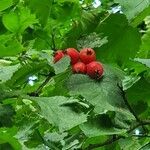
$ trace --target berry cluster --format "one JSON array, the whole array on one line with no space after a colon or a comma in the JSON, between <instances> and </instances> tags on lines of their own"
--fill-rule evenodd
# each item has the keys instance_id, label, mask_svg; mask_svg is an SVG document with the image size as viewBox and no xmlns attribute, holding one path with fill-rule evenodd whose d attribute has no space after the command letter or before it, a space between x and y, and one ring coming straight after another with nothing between
<instances>
[{"instance_id":1,"label":"berry cluster","mask_svg":"<svg viewBox=\"0 0 150 150\"><path fill-rule=\"evenodd\" d=\"M65 56L66 55L68 55L70 57L71 61L72 69L73 73L77 73L86 74L90 76L91 78L96 79L97 79L97 80L101 78L103 74L103 67L101 63L97 61L96 60L96 56L95 51L91 48L86 48L82 49L79 53L76 49L72 48L68 48L64 51L60 50L56 51L55 55L54 56L54 63L55 63Z\"/></svg>"}]
</instances>

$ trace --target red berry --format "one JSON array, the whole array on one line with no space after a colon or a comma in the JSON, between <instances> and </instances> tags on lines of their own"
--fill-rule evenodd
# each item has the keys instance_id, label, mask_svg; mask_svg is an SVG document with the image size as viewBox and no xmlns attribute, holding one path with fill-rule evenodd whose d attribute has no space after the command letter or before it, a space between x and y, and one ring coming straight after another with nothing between
<instances>
[{"instance_id":1,"label":"red berry","mask_svg":"<svg viewBox=\"0 0 150 150\"><path fill-rule=\"evenodd\" d=\"M81 62L78 62L72 66L72 69L74 73L81 73L85 74L86 72L86 65L85 64Z\"/></svg>"},{"instance_id":2,"label":"red berry","mask_svg":"<svg viewBox=\"0 0 150 150\"><path fill-rule=\"evenodd\" d=\"M87 64L91 62L96 60L96 55L94 50L90 48L85 48L81 50L80 53L80 59L83 63Z\"/></svg>"},{"instance_id":3,"label":"red berry","mask_svg":"<svg viewBox=\"0 0 150 150\"><path fill-rule=\"evenodd\" d=\"M65 52L69 57L70 55L71 60L71 64L76 64L78 62L79 58L79 53L76 49L72 48L67 48Z\"/></svg>"},{"instance_id":4,"label":"red berry","mask_svg":"<svg viewBox=\"0 0 150 150\"><path fill-rule=\"evenodd\" d=\"M62 50L59 50L55 52L54 55L54 63L58 62L63 56L64 58L64 54Z\"/></svg>"},{"instance_id":5,"label":"red berry","mask_svg":"<svg viewBox=\"0 0 150 150\"><path fill-rule=\"evenodd\" d=\"M97 61L94 61L88 64L87 65L87 74L92 78L97 79L97 80L101 78L103 73L103 67L101 63Z\"/></svg>"}]
</instances>

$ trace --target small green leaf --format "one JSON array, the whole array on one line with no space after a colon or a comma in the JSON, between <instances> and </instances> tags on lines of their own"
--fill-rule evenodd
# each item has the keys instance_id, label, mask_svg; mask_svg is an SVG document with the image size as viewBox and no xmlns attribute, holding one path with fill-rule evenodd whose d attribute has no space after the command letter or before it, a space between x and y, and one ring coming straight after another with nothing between
<instances>
[{"instance_id":1,"label":"small green leaf","mask_svg":"<svg viewBox=\"0 0 150 150\"><path fill-rule=\"evenodd\" d=\"M12 147L12 148L16 150L20 150L21 149L21 145L18 140L14 137L17 131L18 130L14 127L15 128L0 128L0 144L7 143L9 143Z\"/></svg>"},{"instance_id":2,"label":"small green leaf","mask_svg":"<svg viewBox=\"0 0 150 150\"><path fill-rule=\"evenodd\" d=\"M7 127L12 125L12 117L14 117L15 113L15 112L12 107L11 105L6 105L0 104L0 122L2 125Z\"/></svg>"},{"instance_id":3,"label":"small green leaf","mask_svg":"<svg viewBox=\"0 0 150 150\"><path fill-rule=\"evenodd\" d=\"M48 141L55 142L59 142L65 138L68 134L69 133L65 132L61 134L57 133L58 132L55 132L51 133L47 133L44 135L44 139Z\"/></svg>"},{"instance_id":4,"label":"small green leaf","mask_svg":"<svg viewBox=\"0 0 150 150\"><path fill-rule=\"evenodd\" d=\"M11 34L4 34L0 36L0 57L10 56L14 56L18 54L18 53L22 51L23 47L22 46L16 38Z\"/></svg>"},{"instance_id":5,"label":"small green leaf","mask_svg":"<svg viewBox=\"0 0 150 150\"><path fill-rule=\"evenodd\" d=\"M41 24L44 26L45 26L48 20L48 18L51 12L52 6L52 1L46 0L41 1L37 0L28 0L27 2L29 6L30 9L31 7L31 9L36 15L39 19Z\"/></svg>"},{"instance_id":6,"label":"small green leaf","mask_svg":"<svg viewBox=\"0 0 150 150\"><path fill-rule=\"evenodd\" d=\"M146 59L136 58L134 60L143 64L150 68L150 59Z\"/></svg>"},{"instance_id":7,"label":"small green leaf","mask_svg":"<svg viewBox=\"0 0 150 150\"><path fill-rule=\"evenodd\" d=\"M139 54L138 52L137 57L142 58L149 58L150 54L150 44L149 46L150 40L150 16L147 16L144 20L145 26L146 24L146 29L147 29L143 35L141 39L142 39L142 45L141 43Z\"/></svg>"},{"instance_id":8,"label":"small green leaf","mask_svg":"<svg viewBox=\"0 0 150 150\"><path fill-rule=\"evenodd\" d=\"M19 23L20 25L19 20L19 18L17 13L15 12L10 12L10 13L3 15L3 16L2 20L4 25L9 31L17 33L15 32L18 32L19 28L20 28Z\"/></svg>"},{"instance_id":9,"label":"small green leaf","mask_svg":"<svg viewBox=\"0 0 150 150\"><path fill-rule=\"evenodd\" d=\"M7 14L3 15L3 16L2 20L5 27L10 31L16 33L21 33L28 27L33 24L37 23L37 21L35 15L30 13L30 10L27 8L21 8L21 9L13 11Z\"/></svg>"},{"instance_id":10,"label":"small green leaf","mask_svg":"<svg viewBox=\"0 0 150 150\"><path fill-rule=\"evenodd\" d=\"M16 71L20 68L20 67L19 63L18 65L9 66L1 67L0 70L0 83L6 82L7 80L11 79L11 78Z\"/></svg>"},{"instance_id":11,"label":"small green leaf","mask_svg":"<svg viewBox=\"0 0 150 150\"><path fill-rule=\"evenodd\" d=\"M66 85L66 81L67 83L69 76L70 78L70 72L66 71L64 72L59 74L55 76L54 77L49 83L50 84L48 84L43 88L43 92L42 96L47 96L45 97L52 96L64 96L68 95L68 90Z\"/></svg>"},{"instance_id":12,"label":"small green leaf","mask_svg":"<svg viewBox=\"0 0 150 150\"><path fill-rule=\"evenodd\" d=\"M139 76L133 75L129 75L131 76L125 76L124 80L123 78L123 83L122 83L123 85L123 89L126 90L133 86L133 84L134 84L139 81L141 77Z\"/></svg>"},{"instance_id":13,"label":"small green leaf","mask_svg":"<svg viewBox=\"0 0 150 150\"><path fill-rule=\"evenodd\" d=\"M13 4L13 0L1 0L0 3L0 11L2 11L12 6Z\"/></svg>"},{"instance_id":14,"label":"small green leaf","mask_svg":"<svg viewBox=\"0 0 150 150\"><path fill-rule=\"evenodd\" d=\"M139 101L144 101L148 102L150 99L150 90L149 92L150 87L150 83L143 78L142 78L137 82L132 86L132 87L127 90L127 96L130 102L133 103L137 103Z\"/></svg>"}]
</instances>

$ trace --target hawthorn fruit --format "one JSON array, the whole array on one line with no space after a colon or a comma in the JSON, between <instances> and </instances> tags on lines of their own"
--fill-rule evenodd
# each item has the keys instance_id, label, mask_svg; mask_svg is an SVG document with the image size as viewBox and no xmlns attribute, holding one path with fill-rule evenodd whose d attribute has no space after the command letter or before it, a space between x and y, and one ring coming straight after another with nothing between
<instances>
[{"instance_id":1,"label":"hawthorn fruit","mask_svg":"<svg viewBox=\"0 0 150 150\"><path fill-rule=\"evenodd\" d=\"M79 53L76 49L72 48L68 48L65 50L65 54L69 56L71 60L71 63L72 65L77 63L79 60Z\"/></svg>"},{"instance_id":2,"label":"hawthorn fruit","mask_svg":"<svg viewBox=\"0 0 150 150\"><path fill-rule=\"evenodd\" d=\"M86 65L85 64L81 62L78 62L72 66L72 70L74 73L78 73L85 74L86 72Z\"/></svg>"},{"instance_id":3,"label":"hawthorn fruit","mask_svg":"<svg viewBox=\"0 0 150 150\"><path fill-rule=\"evenodd\" d=\"M80 59L83 63L88 64L91 62L96 60L96 55L94 50L90 48L85 48L81 50L80 53Z\"/></svg>"},{"instance_id":4,"label":"hawthorn fruit","mask_svg":"<svg viewBox=\"0 0 150 150\"><path fill-rule=\"evenodd\" d=\"M101 63L97 61L94 61L86 65L87 73L91 78L98 80L102 77L104 69L103 71L103 67Z\"/></svg>"},{"instance_id":5,"label":"hawthorn fruit","mask_svg":"<svg viewBox=\"0 0 150 150\"><path fill-rule=\"evenodd\" d=\"M61 50L59 50L55 52L54 55L54 61L53 59L54 63L55 63L59 61L59 60L65 56L63 51Z\"/></svg>"}]
</instances>

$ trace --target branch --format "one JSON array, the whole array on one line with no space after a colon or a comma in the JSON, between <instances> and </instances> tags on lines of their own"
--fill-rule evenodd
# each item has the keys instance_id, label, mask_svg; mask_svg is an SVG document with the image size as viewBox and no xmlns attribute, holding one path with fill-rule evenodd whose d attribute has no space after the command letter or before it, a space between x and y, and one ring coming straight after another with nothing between
<instances>
[{"instance_id":1,"label":"branch","mask_svg":"<svg viewBox=\"0 0 150 150\"><path fill-rule=\"evenodd\" d=\"M44 81L38 88L36 91L28 94L30 96L40 96L38 95L42 92L42 88L43 90L44 86L46 86L46 85L50 80L53 75L54 77L54 73L50 72L52 73L49 73L47 77Z\"/></svg>"},{"instance_id":2,"label":"branch","mask_svg":"<svg viewBox=\"0 0 150 150\"><path fill-rule=\"evenodd\" d=\"M116 136L114 135L113 137L109 139L102 143L93 145L89 145L86 149L87 150L91 149L90 150L101 147L112 144L113 143L119 140L119 139L126 138L123 136ZM132 129L130 129L126 132L129 133L131 132L138 127L141 126L143 125L143 126L148 125L150 125L150 121L145 121L147 122L143 122L142 121L142 125L141 124L141 123L139 123L131 128ZM145 137L147 137L146 135Z\"/></svg>"}]
</instances>

